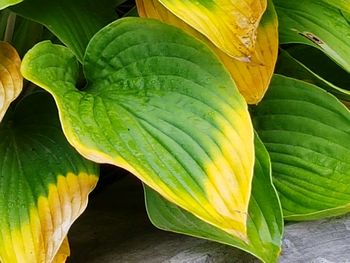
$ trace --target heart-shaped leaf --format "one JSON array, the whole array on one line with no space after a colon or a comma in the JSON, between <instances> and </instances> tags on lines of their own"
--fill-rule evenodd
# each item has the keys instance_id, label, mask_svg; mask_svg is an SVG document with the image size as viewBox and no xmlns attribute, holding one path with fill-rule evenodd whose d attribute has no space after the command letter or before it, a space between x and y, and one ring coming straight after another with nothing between
<instances>
[{"instance_id":1,"label":"heart-shaped leaf","mask_svg":"<svg viewBox=\"0 0 350 263\"><path fill-rule=\"evenodd\" d=\"M301 220L316 219L350 212L350 111L334 97L320 88L301 81L280 76L275 76L263 101L253 111L254 126L270 154L272 162L272 173L275 186L279 193L285 218L292 220Z\"/></svg>"},{"instance_id":2,"label":"heart-shaped leaf","mask_svg":"<svg viewBox=\"0 0 350 263\"><path fill-rule=\"evenodd\" d=\"M321 50L335 61L346 70L350 73L350 30L349 23L342 13L337 7L335 1L325 1L314 0L300 1L278 0L274 0L279 19L279 25L280 41L282 44L295 43L310 45ZM349 1L344 2L340 1L346 5L350 6ZM332 3L331 6L328 2Z\"/></svg>"},{"instance_id":3,"label":"heart-shaped leaf","mask_svg":"<svg viewBox=\"0 0 350 263\"><path fill-rule=\"evenodd\" d=\"M281 242L283 231L283 219L280 205L276 190L272 185L271 170L271 165L269 156L264 146L257 136L255 139L255 152L256 156L251 201L250 199L247 227L247 241L245 242L236 238L217 228L202 221L186 211L168 201L145 185L145 195L147 211L150 219L154 225L161 229L211 240L239 248L248 252L265 262L276 262L281 250Z\"/></svg>"},{"instance_id":4,"label":"heart-shaped leaf","mask_svg":"<svg viewBox=\"0 0 350 263\"><path fill-rule=\"evenodd\" d=\"M237 90L230 76L206 46L174 27L152 20L136 18L125 18L114 22L97 33L91 41L86 52L84 62L84 71L88 85L82 92L76 88L79 71L78 63L68 49L46 42L41 43L28 52L24 59L22 72L26 78L47 90L54 96L58 106L65 135L73 146L84 156L96 162L113 164L127 169L169 200L190 211L203 220L242 238L246 237L246 221L251 188L254 158L253 131L247 106Z\"/></svg>"},{"instance_id":5,"label":"heart-shaped leaf","mask_svg":"<svg viewBox=\"0 0 350 263\"><path fill-rule=\"evenodd\" d=\"M88 195L97 182L97 167L89 161L85 160L69 145L64 136L60 126L56 107L50 95L40 91L24 98L9 110L0 126L0 230L0 262L51 262L61 247L57 259L65 260L69 253L67 241L61 246L72 223L85 210Z\"/></svg>"},{"instance_id":6,"label":"heart-shaped leaf","mask_svg":"<svg viewBox=\"0 0 350 263\"><path fill-rule=\"evenodd\" d=\"M0 123L3 118L11 102L16 99L22 90L23 84L23 79L21 75L20 70L21 61L17 52L11 45L6 42L0 42Z\"/></svg>"},{"instance_id":7,"label":"heart-shaped leaf","mask_svg":"<svg viewBox=\"0 0 350 263\"><path fill-rule=\"evenodd\" d=\"M116 6L126 0L102 0L98 1L92 0L61 0L57 1L35 0L26 1L12 8L13 11L24 17L35 21L44 25L50 30L68 47L72 50L80 61L82 61L86 46L94 34L103 27L117 18L117 14L114 10Z\"/></svg>"},{"instance_id":8,"label":"heart-shaped leaf","mask_svg":"<svg viewBox=\"0 0 350 263\"><path fill-rule=\"evenodd\" d=\"M277 27L278 23L276 13L272 2L268 1L267 9L257 30L258 34L255 49L255 51L260 60L261 64L253 63L247 63L236 60L225 53L212 44L211 41L194 29L178 18L160 4L158 0L137 0L136 2L140 16L145 17L158 19L164 22L181 28L192 35L206 43L218 56L230 72L233 79L234 79L239 90L249 104L257 104L263 97L269 85L277 58L278 48L278 31Z\"/></svg>"},{"instance_id":9,"label":"heart-shaped leaf","mask_svg":"<svg viewBox=\"0 0 350 263\"><path fill-rule=\"evenodd\" d=\"M257 30L261 18L267 6L267 0L239 0L241 1L219 0L159 0L165 7L182 20L200 32L213 42L218 48L228 55L242 61L249 62L254 54ZM146 6L149 3L145 2Z\"/></svg>"}]
</instances>

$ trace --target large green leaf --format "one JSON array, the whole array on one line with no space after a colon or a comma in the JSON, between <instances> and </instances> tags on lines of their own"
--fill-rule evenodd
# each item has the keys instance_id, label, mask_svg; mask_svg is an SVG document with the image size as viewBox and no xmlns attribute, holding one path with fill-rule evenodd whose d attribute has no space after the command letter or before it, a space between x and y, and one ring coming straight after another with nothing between
<instances>
[{"instance_id":1,"label":"large green leaf","mask_svg":"<svg viewBox=\"0 0 350 263\"><path fill-rule=\"evenodd\" d=\"M317 85L319 87L323 88L337 96L339 98L350 101L350 74L348 73L331 60L319 50L305 45L298 46L286 49L288 51L281 50L276 68L276 73L295 78Z\"/></svg>"},{"instance_id":2,"label":"large green leaf","mask_svg":"<svg viewBox=\"0 0 350 263\"><path fill-rule=\"evenodd\" d=\"M95 165L84 159L68 144L61 130L56 107L50 95L43 92L38 92L26 97L10 108L4 119L0 124L0 227L0 262L52 262L72 223L85 209L88 195L97 182L97 170ZM60 257L67 257L67 244L64 245L60 252Z\"/></svg>"},{"instance_id":3,"label":"large green leaf","mask_svg":"<svg viewBox=\"0 0 350 263\"><path fill-rule=\"evenodd\" d=\"M285 218L292 220L316 219L345 213L350 211L350 111L334 97L325 91L308 83L276 75L273 80L265 99L253 111L253 119L255 127L271 156L273 181L280 196Z\"/></svg>"},{"instance_id":4,"label":"large green leaf","mask_svg":"<svg viewBox=\"0 0 350 263\"><path fill-rule=\"evenodd\" d=\"M319 49L326 53L330 57L346 70L350 73L350 30L349 23L340 10L336 6L335 1L330 1L331 5L327 3L329 1L310 0L300 1L278 0L274 0L279 19L279 25L280 41L282 44L291 43L297 43L310 45ZM350 6L349 1L345 2Z\"/></svg>"},{"instance_id":5,"label":"large green leaf","mask_svg":"<svg viewBox=\"0 0 350 263\"><path fill-rule=\"evenodd\" d=\"M269 156L264 146L257 136L255 142L256 157L252 190L252 196L250 200L247 227L247 242L244 242L225 232L198 219L191 214L166 200L153 190L145 186L145 195L147 210L150 219L154 225L161 229L189 235L215 241L242 249L254 255L265 262L276 262L279 255L283 230L283 220L280 205L276 191L272 184L271 171L271 165Z\"/></svg>"},{"instance_id":6,"label":"large green leaf","mask_svg":"<svg viewBox=\"0 0 350 263\"><path fill-rule=\"evenodd\" d=\"M73 146L85 157L99 163L110 163L127 169L168 199L206 221L242 238L246 236L246 220L251 188L254 158L253 131L247 106L229 75L214 55L205 45L176 28L157 21L138 18L123 18L109 25L94 36L87 49L84 62L84 71L88 84L82 92L75 87L80 73L77 61L68 49L48 42L40 43L27 53L22 63L22 72L26 78L47 90L54 96L58 106L65 135Z\"/></svg>"},{"instance_id":7,"label":"large green leaf","mask_svg":"<svg viewBox=\"0 0 350 263\"><path fill-rule=\"evenodd\" d=\"M67 0L52 1L40 0L27 0L11 9L20 15L44 25L49 29L68 47L72 50L80 61L81 61L87 45L92 36L103 27L117 18L117 14L114 10L117 5L125 1L126 0L102 0L98 1L92 0L77 0L73 1Z\"/></svg>"}]
</instances>

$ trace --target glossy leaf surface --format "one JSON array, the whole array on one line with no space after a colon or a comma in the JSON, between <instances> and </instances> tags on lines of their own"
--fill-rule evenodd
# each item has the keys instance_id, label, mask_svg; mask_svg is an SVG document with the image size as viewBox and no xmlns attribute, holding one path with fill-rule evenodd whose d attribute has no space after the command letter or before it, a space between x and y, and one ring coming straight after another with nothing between
<instances>
[{"instance_id":1,"label":"glossy leaf surface","mask_svg":"<svg viewBox=\"0 0 350 263\"><path fill-rule=\"evenodd\" d=\"M256 137L255 142L256 156L252 192L252 196L250 200L247 227L247 242L244 242L225 232L198 219L191 214L166 200L153 190L145 186L145 195L148 214L153 224L161 229L189 235L211 240L239 248L253 254L264 262L276 262L280 253L281 241L283 230L283 220L280 205L276 191L272 184L271 171L271 165L268 154L260 140Z\"/></svg>"},{"instance_id":2,"label":"glossy leaf surface","mask_svg":"<svg viewBox=\"0 0 350 263\"><path fill-rule=\"evenodd\" d=\"M49 94L40 91L24 98L15 106L11 108L0 126L0 215L0 262L52 262L69 230L70 226L86 207L88 195L97 182L97 169L95 165L84 159L69 145L62 133L55 104ZM68 242L65 241L56 259L62 259L55 262L62 262L69 254Z\"/></svg>"},{"instance_id":3,"label":"glossy leaf surface","mask_svg":"<svg viewBox=\"0 0 350 263\"><path fill-rule=\"evenodd\" d=\"M71 49L80 61L82 60L85 49L89 41L95 33L103 27L117 18L117 14L114 10L117 5L124 1L122 0L103 0L99 1L89 0L77 0L73 1L67 0L52 1L40 0L28 0L12 8L15 12L24 17L35 21L44 25L56 35L65 45Z\"/></svg>"},{"instance_id":4,"label":"glossy leaf surface","mask_svg":"<svg viewBox=\"0 0 350 263\"><path fill-rule=\"evenodd\" d=\"M181 28L192 35L206 43L218 56L230 72L232 77L235 81L239 90L249 104L257 104L263 97L267 89L272 76L277 58L278 46L278 31L277 27L278 23L276 14L272 2L269 0L267 9L257 30L258 34L255 49L256 54L260 61L259 63L246 63L234 59L219 49L208 39L193 28L189 26L165 8L156 0L144 1L146 0L137 0L136 2L140 16L158 19L164 22Z\"/></svg>"},{"instance_id":5,"label":"glossy leaf surface","mask_svg":"<svg viewBox=\"0 0 350 263\"><path fill-rule=\"evenodd\" d=\"M87 49L84 62L84 71L88 84L82 92L76 88L79 71L78 63L68 49L46 42L40 43L25 55L22 72L26 78L47 90L54 96L60 112L61 120L65 134L72 145L85 157L99 163L109 163L125 168L168 199L206 221L242 238L246 236L246 220L251 187L254 160L253 131L246 105L229 75L206 46L175 28L156 21L137 18L123 18L109 25L94 36Z\"/></svg>"},{"instance_id":6,"label":"glossy leaf surface","mask_svg":"<svg viewBox=\"0 0 350 263\"><path fill-rule=\"evenodd\" d=\"M194 0L159 0L165 7L182 20L200 32L213 42L218 48L228 55L242 61L249 61L254 53L257 30L260 20L266 8L267 0L202 0L198 1ZM146 1L145 4L151 3L153 1Z\"/></svg>"},{"instance_id":7,"label":"glossy leaf surface","mask_svg":"<svg viewBox=\"0 0 350 263\"><path fill-rule=\"evenodd\" d=\"M20 70L21 61L19 56L17 52L9 43L5 42L0 42L0 123L3 118L11 102L16 99L22 90L23 84L23 79L21 75Z\"/></svg>"},{"instance_id":8,"label":"glossy leaf surface","mask_svg":"<svg viewBox=\"0 0 350 263\"><path fill-rule=\"evenodd\" d=\"M334 97L325 91L308 83L276 75L273 80L264 100L253 111L255 128L270 154L272 162L272 170L273 180L280 197L285 218L291 220L305 220L322 218L350 212L350 111Z\"/></svg>"},{"instance_id":9,"label":"glossy leaf surface","mask_svg":"<svg viewBox=\"0 0 350 263\"><path fill-rule=\"evenodd\" d=\"M274 0L279 19L280 27L279 25L280 41L282 44L291 43L299 43L313 46L321 50L335 61L346 70L350 73L350 30L349 23L339 8L335 7L335 1L331 1L332 5L324 1L315 0L299 1Z\"/></svg>"}]
</instances>

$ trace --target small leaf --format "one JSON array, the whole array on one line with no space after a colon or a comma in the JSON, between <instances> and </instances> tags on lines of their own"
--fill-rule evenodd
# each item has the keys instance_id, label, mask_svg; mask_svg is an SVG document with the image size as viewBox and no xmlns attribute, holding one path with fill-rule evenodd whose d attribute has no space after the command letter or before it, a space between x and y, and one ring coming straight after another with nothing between
<instances>
[{"instance_id":1,"label":"small leaf","mask_svg":"<svg viewBox=\"0 0 350 263\"><path fill-rule=\"evenodd\" d=\"M159 0L165 7L182 20L200 32L213 42L218 48L228 55L242 61L249 62L254 54L257 30L261 18L267 6L267 0L242 0L238 1L222 0Z\"/></svg>"},{"instance_id":2,"label":"small leaf","mask_svg":"<svg viewBox=\"0 0 350 263\"><path fill-rule=\"evenodd\" d=\"M186 211L166 200L157 193L148 187L144 185L147 211L150 219L155 226L163 230L190 235L218 242L239 248L248 252L265 262L276 262L281 250L281 242L283 231L283 221L281 209L277 193L272 184L271 171L271 165L268 154L264 146L257 136L255 140L256 157L254 175L252 190L252 196L250 200L247 227L247 242L243 242L235 237L226 233L221 230L202 221Z\"/></svg>"},{"instance_id":3,"label":"small leaf","mask_svg":"<svg viewBox=\"0 0 350 263\"><path fill-rule=\"evenodd\" d=\"M0 224L0 262L52 262L60 247L62 248L56 258L61 263L69 254L69 248L67 243L62 244L72 223L85 210L88 195L97 182L97 166L83 159L67 142L60 128L56 107L52 99L47 93L39 92L25 97L15 107L11 107L5 119L0 125Z\"/></svg>"},{"instance_id":4,"label":"small leaf","mask_svg":"<svg viewBox=\"0 0 350 263\"><path fill-rule=\"evenodd\" d=\"M277 27L278 23L276 14L272 2L268 1L267 9L258 28L257 42L256 44L255 51L262 64L240 62L223 52L212 44L211 41L182 21L165 8L156 0L144 1L146 0L137 0L136 2L140 16L158 19L164 22L181 28L195 37L206 43L219 57L231 74L232 77L235 81L239 90L249 104L257 104L263 97L269 85L277 58L278 48L278 31Z\"/></svg>"},{"instance_id":5,"label":"small leaf","mask_svg":"<svg viewBox=\"0 0 350 263\"><path fill-rule=\"evenodd\" d=\"M0 123L3 118L11 102L16 99L22 90L23 84L23 79L21 75L20 70L21 61L17 52L11 45L5 42L0 42Z\"/></svg>"},{"instance_id":6,"label":"small leaf","mask_svg":"<svg viewBox=\"0 0 350 263\"><path fill-rule=\"evenodd\" d=\"M15 5L23 1L24 0L0 0L0 10L2 10L10 6Z\"/></svg>"},{"instance_id":7,"label":"small leaf","mask_svg":"<svg viewBox=\"0 0 350 263\"><path fill-rule=\"evenodd\" d=\"M77 0L73 1L67 0L52 1L40 0L28 0L12 8L13 11L24 17L35 21L44 25L58 37L65 45L71 49L80 61L82 60L85 49L89 41L95 33L103 27L117 18L117 15L114 9L118 4L125 0L102 0L98 1L90 0Z\"/></svg>"},{"instance_id":8,"label":"small leaf","mask_svg":"<svg viewBox=\"0 0 350 263\"><path fill-rule=\"evenodd\" d=\"M206 46L175 28L156 21L137 18L123 18L109 25L97 33L91 41L85 54L84 71L88 85L82 92L75 88L79 72L78 63L68 49L46 42L38 44L25 56L22 68L22 72L26 78L47 90L54 96L59 109L63 128L69 141L83 156L96 162L113 164L127 169L165 197L203 220L242 238L246 236L246 220L251 188L254 157L253 131L247 107L229 75Z\"/></svg>"},{"instance_id":9,"label":"small leaf","mask_svg":"<svg viewBox=\"0 0 350 263\"><path fill-rule=\"evenodd\" d=\"M332 5L328 4L329 1L310 0L302 1L274 0L279 20L279 26L280 40L281 44L296 43L310 45L319 49L325 53L347 71L350 72L350 28L348 22L338 8L334 7L336 1L331 1ZM346 1L348 6L350 1Z\"/></svg>"},{"instance_id":10,"label":"small leaf","mask_svg":"<svg viewBox=\"0 0 350 263\"><path fill-rule=\"evenodd\" d=\"M350 211L350 111L334 97L320 88L301 81L276 75L263 101L253 111L254 126L270 154L272 162L272 170L273 180L280 197L285 218L289 220L308 220L344 214Z\"/></svg>"}]
</instances>

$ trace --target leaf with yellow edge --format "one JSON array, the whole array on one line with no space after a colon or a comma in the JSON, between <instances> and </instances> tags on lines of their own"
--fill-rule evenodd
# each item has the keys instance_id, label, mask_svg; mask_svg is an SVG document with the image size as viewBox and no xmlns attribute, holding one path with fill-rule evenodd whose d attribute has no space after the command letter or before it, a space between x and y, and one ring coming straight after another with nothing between
<instances>
[{"instance_id":1,"label":"leaf with yellow edge","mask_svg":"<svg viewBox=\"0 0 350 263\"><path fill-rule=\"evenodd\" d=\"M206 43L219 57L231 74L232 77L235 81L240 92L249 104L257 104L263 97L268 87L272 77L278 53L278 20L272 1L268 1L267 9L258 28L257 42L255 51L262 64L240 62L223 52L214 45L204 36L167 10L158 0L136 0L139 16L158 19L164 22L181 28L192 35Z\"/></svg>"},{"instance_id":2,"label":"leaf with yellow edge","mask_svg":"<svg viewBox=\"0 0 350 263\"><path fill-rule=\"evenodd\" d=\"M178 29L155 20L136 18L123 18L102 29L92 39L87 48L83 63L85 76L88 84L81 92L76 88L80 73L78 61L67 48L47 42L40 43L27 53L22 63L22 72L25 77L48 91L54 96L59 109L62 125L66 136L72 145L84 156L96 162L113 164L127 169L167 199L207 222L243 239L246 237L246 225L254 162L254 138L252 125L246 104L236 88L230 76L212 52L202 43Z\"/></svg>"},{"instance_id":3,"label":"leaf with yellow edge","mask_svg":"<svg viewBox=\"0 0 350 263\"><path fill-rule=\"evenodd\" d=\"M159 0L166 8L182 20L200 32L213 42L217 47L230 56L242 61L249 62L254 54L257 30L261 18L266 8L267 0Z\"/></svg>"},{"instance_id":4,"label":"leaf with yellow edge","mask_svg":"<svg viewBox=\"0 0 350 263\"><path fill-rule=\"evenodd\" d=\"M11 107L0 125L0 225L0 262L5 263L27 262L34 263L51 263L55 257L56 262L63 262L69 254L68 242L64 240L72 223L84 210L87 204L88 195L97 183L97 166L84 159L69 145L64 136L60 126L56 107L52 99L47 93L39 92L27 96L18 102L15 107Z\"/></svg>"},{"instance_id":5,"label":"leaf with yellow edge","mask_svg":"<svg viewBox=\"0 0 350 263\"><path fill-rule=\"evenodd\" d=\"M19 56L17 52L9 43L5 42L0 42L0 123L3 118L11 102L16 99L22 90L23 84L23 79L21 75L20 70L21 61Z\"/></svg>"}]
</instances>

